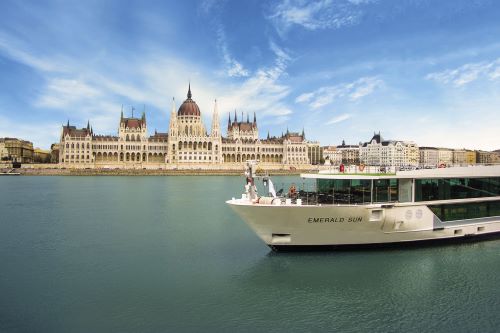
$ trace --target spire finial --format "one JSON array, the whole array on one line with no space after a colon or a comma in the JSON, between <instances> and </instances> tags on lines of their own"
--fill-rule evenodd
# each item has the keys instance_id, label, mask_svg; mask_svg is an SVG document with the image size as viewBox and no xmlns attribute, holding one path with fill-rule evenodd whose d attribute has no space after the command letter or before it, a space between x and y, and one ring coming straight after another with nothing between
<instances>
[{"instance_id":1,"label":"spire finial","mask_svg":"<svg viewBox=\"0 0 500 333\"><path fill-rule=\"evenodd\" d=\"M229 111L228 116L228 129L231 125L231 115Z\"/></svg>"},{"instance_id":2,"label":"spire finial","mask_svg":"<svg viewBox=\"0 0 500 333\"><path fill-rule=\"evenodd\" d=\"M234 121L237 122L237 117L236 108L235 111Z\"/></svg>"},{"instance_id":3,"label":"spire finial","mask_svg":"<svg viewBox=\"0 0 500 333\"><path fill-rule=\"evenodd\" d=\"M87 125L87 130L90 130L90 126L89 119Z\"/></svg>"},{"instance_id":4,"label":"spire finial","mask_svg":"<svg viewBox=\"0 0 500 333\"><path fill-rule=\"evenodd\" d=\"M249 115L247 111L247 123L249 123Z\"/></svg>"},{"instance_id":5,"label":"spire finial","mask_svg":"<svg viewBox=\"0 0 500 333\"><path fill-rule=\"evenodd\" d=\"M190 99L192 98L192 95L190 87L190 83L189 81L188 89L187 98Z\"/></svg>"},{"instance_id":6,"label":"spire finial","mask_svg":"<svg viewBox=\"0 0 500 333\"><path fill-rule=\"evenodd\" d=\"M254 121L253 121L255 125L256 123L256 114L254 111Z\"/></svg>"},{"instance_id":7,"label":"spire finial","mask_svg":"<svg viewBox=\"0 0 500 333\"><path fill-rule=\"evenodd\" d=\"M70 124L69 126L69 118L67 122L67 126L69 129Z\"/></svg>"}]
</instances>

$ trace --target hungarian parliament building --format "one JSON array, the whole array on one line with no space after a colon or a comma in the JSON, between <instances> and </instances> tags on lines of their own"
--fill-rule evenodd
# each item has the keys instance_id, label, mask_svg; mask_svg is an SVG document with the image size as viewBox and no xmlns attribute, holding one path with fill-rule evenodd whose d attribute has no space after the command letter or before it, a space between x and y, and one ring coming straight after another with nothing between
<instances>
[{"instance_id":1,"label":"hungarian parliament building","mask_svg":"<svg viewBox=\"0 0 500 333\"><path fill-rule=\"evenodd\" d=\"M144 111L140 117L124 117L122 109L117 136L96 135L88 122L86 127L80 129L67 123L62 129L59 146L59 162L64 166L72 167L131 168L154 168L171 167L234 166L242 165L247 160L257 160L262 164L270 166L303 166L319 163L320 155L319 143L307 141L304 133L294 133L287 131L279 137L272 137L268 134L266 139L260 139L255 112L251 120L248 113L246 119L238 119L236 111L232 120L230 113L227 125L227 137L222 137L217 102L215 100L211 129L209 133L202 121L200 109L194 100L189 85L187 97L177 111L173 100L168 133L160 133L155 131L154 135L149 135Z\"/></svg>"}]
</instances>

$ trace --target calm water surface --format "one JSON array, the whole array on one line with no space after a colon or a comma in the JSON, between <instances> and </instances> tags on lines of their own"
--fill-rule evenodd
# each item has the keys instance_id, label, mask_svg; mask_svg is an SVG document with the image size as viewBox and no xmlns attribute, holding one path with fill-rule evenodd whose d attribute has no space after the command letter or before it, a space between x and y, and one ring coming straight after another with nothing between
<instances>
[{"instance_id":1,"label":"calm water surface","mask_svg":"<svg viewBox=\"0 0 500 333\"><path fill-rule=\"evenodd\" d=\"M1 177L0 182L0 332L256 332L352 332L357 331L375 332L500 332L500 241L406 250L323 253L273 254L223 201L240 194L243 183L242 177Z\"/></svg>"}]
</instances>

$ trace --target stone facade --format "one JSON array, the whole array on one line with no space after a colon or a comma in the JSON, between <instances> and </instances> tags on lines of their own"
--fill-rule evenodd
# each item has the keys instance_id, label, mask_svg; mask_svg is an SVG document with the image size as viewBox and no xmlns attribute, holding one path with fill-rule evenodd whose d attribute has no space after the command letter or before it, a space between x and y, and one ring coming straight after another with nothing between
<instances>
[{"instance_id":1,"label":"stone facade","mask_svg":"<svg viewBox=\"0 0 500 333\"><path fill-rule=\"evenodd\" d=\"M453 151L453 164L458 165L471 165L476 163L476 155L475 151L463 149L456 149L454 150Z\"/></svg>"},{"instance_id":2,"label":"stone facade","mask_svg":"<svg viewBox=\"0 0 500 333\"><path fill-rule=\"evenodd\" d=\"M14 162L25 163L33 163L33 153L34 151L32 143L28 141L15 138L0 138L0 157L2 160L6 160Z\"/></svg>"},{"instance_id":3,"label":"stone facade","mask_svg":"<svg viewBox=\"0 0 500 333\"><path fill-rule=\"evenodd\" d=\"M425 167L437 167L439 164L439 152L438 148L432 147L421 147L419 148L420 160L420 166Z\"/></svg>"},{"instance_id":4,"label":"stone facade","mask_svg":"<svg viewBox=\"0 0 500 333\"><path fill-rule=\"evenodd\" d=\"M415 143L395 140L383 140L380 133L374 135L370 141L365 143L359 147L360 157L360 162L367 165L374 166L414 167L418 166L420 157L418 147Z\"/></svg>"},{"instance_id":5,"label":"stone facade","mask_svg":"<svg viewBox=\"0 0 500 333\"><path fill-rule=\"evenodd\" d=\"M336 146L336 149L342 153L342 159L341 163L345 165L359 165L360 163L360 146L358 145L346 145L344 140L343 140L341 145Z\"/></svg>"},{"instance_id":6,"label":"stone facade","mask_svg":"<svg viewBox=\"0 0 500 333\"><path fill-rule=\"evenodd\" d=\"M453 150L448 148L438 148L438 156L439 164L442 165L449 166L453 164Z\"/></svg>"},{"instance_id":7,"label":"stone facade","mask_svg":"<svg viewBox=\"0 0 500 333\"><path fill-rule=\"evenodd\" d=\"M59 146L59 160L62 165L78 167L124 168L145 168L184 167L232 165L239 167L248 159L255 159L266 165L310 165L309 154L314 154L315 161L319 159L319 143L310 142L305 139L305 134L288 132L280 137L269 137L260 140L255 112L251 121L248 114L246 121L238 120L236 112L232 121L229 114L227 133L227 137L223 137L221 133L217 101L215 101L210 134L205 128L199 107L193 99L189 86L187 97L177 111L173 100L168 133L156 132L149 137L145 112L140 118L125 118L122 111L117 136L109 136L95 135L89 122L86 128L78 129L68 123L63 126Z\"/></svg>"},{"instance_id":8,"label":"stone facade","mask_svg":"<svg viewBox=\"0 0 500 333\"><path fill-rule=\"evenodd\" d=\"M342 162L342 151L338 149L334 146L325 146L327 147L323 147L323 157L325 160L325 164L328 165L338 166L343 163Z\"/></svg>"}]
</instances>

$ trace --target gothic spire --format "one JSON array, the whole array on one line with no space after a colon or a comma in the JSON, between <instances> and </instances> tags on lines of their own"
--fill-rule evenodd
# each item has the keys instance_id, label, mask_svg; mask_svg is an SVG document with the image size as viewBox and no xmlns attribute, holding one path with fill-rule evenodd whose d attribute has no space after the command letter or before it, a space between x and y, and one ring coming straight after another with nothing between
<instances>
[{"instance_id":1,"label":"gothic spire","mask_svg":"<svg viewBox=\"0 0 500 333\"><path fill-rule=\"evenodd\" d=\"M247 123L249 123L249 115L247 111Z\"/></svg>"},{"instance_id":2,"label":"gothic spire","mask_svg":"<svg viewBox=\"0 0 500 333\"><path fill-rule=\"evenodd\" d=\"M123 120L123 105L122 103L121 110L121 120Z\"/></svg>"},{"instance_id":3,"label":"gothic spire","mask_svg":"<svg viewBox=\"0 0 500 333\"><path fill-rule=\"evenodd\" d=\"M237 114L235 109L235 113L234 122L237 123Z\"/></svg>"},{"instance_id":4,"label":"gothic spire","mask_svg":"<svg viewBox=\"0 0 500 333\"><path fill-rule=\"evenodd\" d=\"M304 128L303 126L302 137L304 140L305 138L305 133Z\"/></svg>"},{"instance_id":5,"label":"gothic spire","mask_svg":"<svg viewBox=\"0 0 500 333\"><path fill-rule=\"evenodd\" d=\"M171 113L174 114L176 113L175 100L174 96L172 99L172 104Z\"/></svg>"},{"instance_id":6,"label":"gothic spire","mask_svg":"<svg viewBox=\"0 0 500 333\"><path fill-rule=\"evenodd\" d=\"M231 116L229 111L228 116L228 129L231 125Z\"/></svg>"},{"instance_id":7,"label":"gothic spire","mask_svg":"<svg viewBox=\"0 0 500 333\"><path fill-rule=\"evenodd\" d=\"M189 99L193 98L192 97L192 95L190 87L190 81L189 83L187 97Z\"/></svg>"},{"instance_id":8,"label":"gothic spire","mask_svg":"<svg viewBox=\"0 0 500 333\"><path fill-rule=\"evenodd\" d=\"M253 121L255 125L256 123L256 114L254 111L254 120Z\"/></svg>"},{"instance_id":9,"label":"gothic spire","mask_svg":"<svg viewBox=\"0 0 500 333\"><path fill-rule=\"evenodd\" d=\"M69 118L67 122L67 126L69 129L70 124L69 123Z\"/></svg>"},{"instance_id":10,"label":"gothic spire","mask_svg":"<svg viewBox=\"0 0 500 333\"><path fill-rule=\"evenodd\" d=\"M87 130L90 130L90 126L89 119L87 125Z\"/></svg>"},{"instance_id":11,"label":"gothic spire","mask_svg":"<svg viewBox=\"0 0 500 333\"><path fill-rule=\"evenodd\" d=\"M270 138L270 134L268 129L267 137L268 141Z\"/></svg>"}]
</instances>

